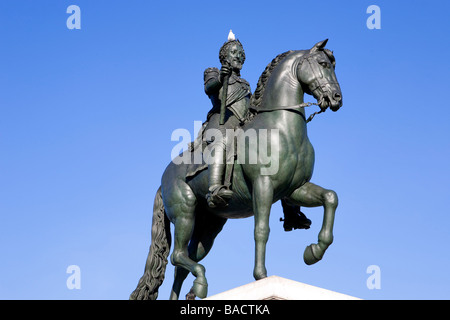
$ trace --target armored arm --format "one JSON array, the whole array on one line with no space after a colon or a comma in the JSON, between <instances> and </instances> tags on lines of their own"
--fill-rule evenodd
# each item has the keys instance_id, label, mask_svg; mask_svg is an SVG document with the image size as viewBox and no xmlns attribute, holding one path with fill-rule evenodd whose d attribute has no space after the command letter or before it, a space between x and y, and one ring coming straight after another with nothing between
<instances>
[{"instance_id":1,"label":"armored arm","mask_svg":"<svg viewBox=\"0 0 450 320\"><path fill-rule=\"evenodd\" d=\"M205 93L209 96L213 94L218 92L222 86L222 84L219 77L220 73L218 69L216 68L209 68L205 70L204 75L204 79Z\"/></svg>"},{"instance_id":2,"label":"armored arm","mask_svg":"<svg viewBox=\"0 0 450 320\"><path fill-rule=\"evenodd\" d=\"M220 72L218 68L210 68L206 69L204 73L204 77L205 91L208 96L218 92L224 83L224 79L229 78L232 71L230 66L226 63L220 68Z\"/></svg>"}]
</instances>

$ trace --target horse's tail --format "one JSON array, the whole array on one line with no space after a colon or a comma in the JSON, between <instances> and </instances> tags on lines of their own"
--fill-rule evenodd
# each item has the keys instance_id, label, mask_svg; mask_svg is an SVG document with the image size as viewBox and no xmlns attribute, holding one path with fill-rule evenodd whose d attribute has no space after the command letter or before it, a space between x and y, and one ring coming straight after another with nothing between
<instances>
[{"instance_id":1,"label":"horse's tail","mask_svg":"<svg viewBox=\"0 0 450 320\"><path fill-rule=\"evenodd\" d=\"M139 281L136 289L131 293L130 300L156 300L158 293L158 289L163 282L171 243L170 222L165 213L164 205L162 199L161 186L156 193L154 204L152 224L151 243L143 275Z\"/></svg>"}]
</instances>

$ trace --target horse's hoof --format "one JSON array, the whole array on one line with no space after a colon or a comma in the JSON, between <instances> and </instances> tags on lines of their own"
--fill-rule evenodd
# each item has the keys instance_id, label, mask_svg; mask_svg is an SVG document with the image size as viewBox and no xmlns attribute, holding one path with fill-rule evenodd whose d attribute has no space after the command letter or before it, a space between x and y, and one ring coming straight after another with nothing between
<instances>
[{"instance_id":1,"label":"horse's hoof","mask_svg":"<svg viewBox=\"0 0 450 320\"><path fill-rule=\"evenodd\" d=\"M263 279L267 277L267 271L265 267L255 267L254 271L253 272L254 279L257 281Z\"/></svg>"},{"instance_id":2,"label":"horse's hoof","mask_svg":"<svg viewBox=\"0 0 450 320\"><path fill-rule=\"evenodd\" d=\"M307 246L304 252L303 258L305 263L308 265L311 265L321 260L321 255L316 251L320 249L317 244L312 244L308 246Z\"/></svg>"},{"instance_id":3,"label":"horse's hoof","mask_svg":"<svg viewBox=\"0 0 450 320\"><path fill-rule=\"evenodd\" d=\"M188 300L195 300L196 296L194 293L192 287L191 290L190 289L189 293L186 294L185 299Z\"/></svg>"},{"instance_id":4,"label":"horse's hoof","mask_svg":"<svg viewBox=\"0 0 450 320\"><path fill-rule=\"evenodd\" d=\"M195 295L196 296L202 299L206 297L207 295L207 291L208 285L206 279L207 278L197 278L194 282L192 289L192 290Z\"/></svg>"},{"instance_id":5,"label":"horse's hoof","mask_svg":"<svg viewBox=\"0 0 450 320\"><path fill-rule=\"evenodd\" d=\"M262 279L267 278L267 274L261 274L259 275L254 275L254 279L257 281Z\"/></svg>"}]
</instances>

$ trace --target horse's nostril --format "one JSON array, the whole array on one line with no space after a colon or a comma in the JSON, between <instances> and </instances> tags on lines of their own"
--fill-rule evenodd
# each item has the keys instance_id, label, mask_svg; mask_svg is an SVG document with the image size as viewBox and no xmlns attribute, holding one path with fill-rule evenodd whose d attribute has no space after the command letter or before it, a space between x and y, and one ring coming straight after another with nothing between
<instances>
[{"instance_id":1,"label":"horse's nostril","mask_svg":"<svg viewBox=\"0 0 450 320\"><path fill-rule=\"evenodd\" d=\"M336 101L340 101L341 99L342 98L340 93L336 92L333 94L333 99Z\"/></svg>"}]
</instances>

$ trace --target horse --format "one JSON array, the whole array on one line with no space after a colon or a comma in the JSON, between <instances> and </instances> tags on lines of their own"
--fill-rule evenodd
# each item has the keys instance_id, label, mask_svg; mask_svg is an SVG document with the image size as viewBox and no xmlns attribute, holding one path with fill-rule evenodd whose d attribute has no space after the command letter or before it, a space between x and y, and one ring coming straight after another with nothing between
<instances>
[{"instance_id":1,"label":"horse","mask_svg":"<svg viewBox=\"0 0 450 320\"><path fill-rule=\"evenodd\" d=\"M314 96L322 112L328 108L336 112L342 105L342 93L335 74L335 58L332 51L324 48L329 39L316 43L310 50L292 50L280 54L269 63L259 79L256 89L251 99L252 120L244 124L237 138L250 130L267 129L268 134L265 140L258 136L256 148L266 145L276 157L278 171L273 169L273 163L269 163L258 154L252 163L247 145L244 161L235 161L232 176L232 186L233 194L226 207L209 208L204 197L208 191L208 174L206 169L191 177L187 177L189 164L175 162L176 158L171 161L162 175L161 184L155 196L152 222L151 243L143 275L129 298L133 300L156 299L163 280L171 245L170 223L174 224L174 248L169 260L175 267L175 275L170 300L178 299L183 282L190 271L195 277L191 291L196 297L206 298L208 286L204 266L199 263L210 251L214 241L228 219L244 218L254 216L255 260L253 274L256 281L267 277L265 262L266 246L269 235L269 217L272 204L282 199L292 206L315 207L323 206L324 210L323 223L316 242L307 246L302 257L308 266L319 261L333 241L333 227L338 198L335 191L323 188L310 182L314 165L314 149L308 137L303 99L305 93Z\"/></svg>"}]
</instances>

